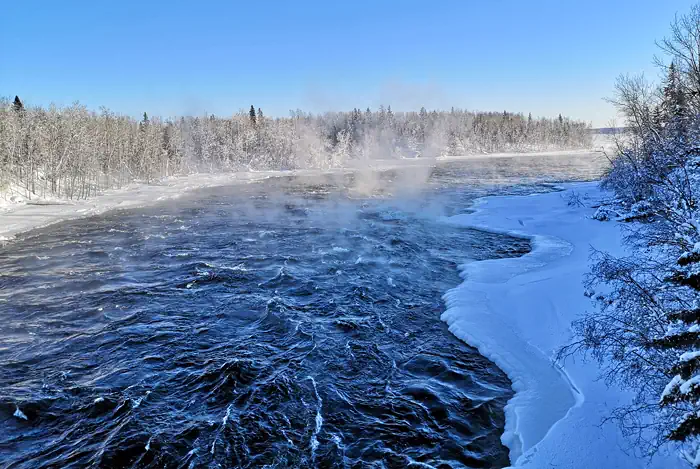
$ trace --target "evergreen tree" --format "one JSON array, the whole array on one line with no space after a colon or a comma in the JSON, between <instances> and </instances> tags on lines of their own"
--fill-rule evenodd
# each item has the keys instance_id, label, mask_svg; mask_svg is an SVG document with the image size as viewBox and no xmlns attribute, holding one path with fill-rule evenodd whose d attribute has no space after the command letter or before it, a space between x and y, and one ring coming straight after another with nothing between
<instances>
[{"instance_id":1,"label":"evergreen tree","mask_svg":"<svg viewBox=\"0 0 700 469\"><path fill-rule=\"evenodd\" d=\"M148 125L149 124L149 120L148 116L146 112L144 112L143 115L142 120L139 124L139 128L141 131L145 131L145 129Z\"/></svg>"},{"instance_id":2,"label":"evergreen tree","mask_svg":"<svg viewBox=\"0 0 700 469\"><path fill-rule=\"evenodd\" d=\"M625 116L633 138L618 141L620 147L603 182L603 188L614 191L613 206L620 220L627 222L625 243L631 250L630 255L618 258L604 253L597 254L585 287L600 309L574 324L574 329L584 349L598 358L607 382L615 382L636 392L635 399L612 414L644 453L654 454L668 439L677 443L682 457L695 469L700 469L700 198L700 115L694 99L700 62L697 53L697 39L700 35L700 8L699 4L688 16L679 16L673 24L673 37L662 42L662 47L670 56L670 65L663 70L665 78L657 89L659 101L653 102L647 82L622 77L618 82L616 106ZM573 125L567 120L567 130Z\"/></svg>"},{"instance_id":3,"label":"evergreen tree","mask_svg":"<svg viewBox=\"0 0 700 469\"><path fill-rule=\"evenodd\" d=\"M662 130L664 126L663 107L662 105L653 106L655 107L652 113L652 124L654 128L658 131Z\"/></svg>"},{"instance_id":4,"label":"evergreen tree","mask_svg":"<svg viewBox=\"0 0 700 469\"><path fill-rule=\"evenodd\" d=\"M666 117L669 118L674 112L674 104L677 99L678 88L678 83L679 79L677 70L673 61L668 67L667 76L662 89L664 110L666 111Z\"/></svg>"},{"instance_id":5,"label":"evergreen tree","mask_svg":"<svg viewBox=\"0 0 700 469\"><path fill-rule=\"evenodd\" d=\"M668 75L662 89L662 105L663 111L662 116L665 124L672 124L682 131L684 129L686 121L688 117L688 102L686 94L683 89L683 87L678 69L673 61L668 68Z\"/></svg>"},{"instance_id":6,"label":"evergreen tree","mask_svg":"<svg viewBox=\"0 0 700 469\"><path fill-rule=\"evenodd\" d=\"M264 119L264 116L261 108L259 107L257 111L257 122L262 123Z\"/></svg>"},{"instance_id":7,"label":"evergreen tree","mask_svg":"<svg viewBox=\"0 0 700 469\"><path fill-rule=\"evenodd\" d=\"M700 407L698 403L700 398L700 303L696 298L700 298L700 274L697 273L700 266L700 252L693 250L681 255L677 262L676 271L664 280L670 284L693 291L696 301L690 308L668 311L667 316L670 325L666 334L655 341L654 346L664 349L682 351L678 362L669 371L669 375L673 376L663 393L661 399L661 407L676 409L683 409L683 416L675 424L668 436L671 440L685 442L700 437Z\"/></svg>"},{"instance_id":8,"label":"evergreen tree","mask_svg":"<svg viewBox=\"0 0 700 469\"><path fill-rule=\"evenodd\" d=\"M255 109L253 105L251 105L250 108L249 114L250 120L252 124L256 124L256 113Z\"/></svg>"},{"instance_id":9,"label":"evergreen tree","mask_svg":"<svg viewBox=\"0 0 700 469\"><path fill-rule=\"evenodd\" d=\"M168 121L164 129L163 130L161 146L163 152L166 156L166 176L168 173L170 164L174 162L176 158L176 153L173 147L172 142L172 136L174 127L172 122Z\"/></svg>"},{"instance_id":10,"label":"evergreen tree","mask_svg":"<svg viewBox=\"0 0 700 469\"><path fill-rule=\"evenodd\" d=\"M23 103L21 102L20 98L16 95L14 99L13 106L14 111L19 112L23 111L24 109Z\"/></svg>"}]
</instances>

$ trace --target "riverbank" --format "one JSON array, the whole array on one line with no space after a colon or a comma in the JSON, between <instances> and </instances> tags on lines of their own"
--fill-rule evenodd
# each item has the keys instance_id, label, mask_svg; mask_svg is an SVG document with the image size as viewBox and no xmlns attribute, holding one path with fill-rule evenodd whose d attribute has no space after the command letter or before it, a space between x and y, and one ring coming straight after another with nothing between
<instances>
[{"instance_id":1,"label":"riverbank","mask_svg":"<svg viewBox=\"0 0 700 469\"><path fill-rule=\"evenodd\" d=\"M632 395L598 380L599 367L593 360L569 359L560 367L552 362L557 350L571 340L571 322L592 305L584 295L582 282L587 271L591 247L618 255L624 253L619 224L612 222L602 222L591 219L593 204L606 196L594 182L565 184L564 191L526 196L487 197L477 201L474 213L458 215L446 220L452 224L530 238L533 250L523 257L475 262L460 266L463 283L445 295L447 310L441 315L455 335L475 347L504 371L512 381L515 394L506 407L506 427L501 441L510 448L512 466L539 468L545 467L588 468L594 467L637 468L646 467L667 469L685 467L674 454L660 454L650 462L634 455L634 448L623 438L615 423L603 422L613 409L631 401ZM585 207L569 202L574 196L583 201Z\"/></svg>"},{"instance_id":2,"label":"riverbank","mask_svg":"<svg viewBox=\"0 0 700 469\"><path fill-rule=\"evenodd\" d=\"M67 220L96 215L115 209L139 207L166 200L175 199L190 191L203 188L258 181L270 177L316 175L334 173L356 172L361 175L358 192L366 192L375 189L377 179L371 176L371 172L403 168L430 168L441 162L473 161L495 159L532 157L531 158L581 157L582 161L593 158L602 158L602 146L598 145L599 150L578 150L531 153L511 153L470 155L435 158L419 158L396 160L373 160L369 162L360 162L354 167L331 170L309 170L209 173L172 177L151 184L133 183L118 189L109 190L89 199L73 201L53 198L28 200L22 197L13 201L6 197L0 197L0 242L7 241L20 233ZM404 186L414 188L425 182L429 175L429 171L420 171L414 175L415 180L405 181Z\"/></svg>"},{"instance_id":3,"label":"riverbank","mask_svg":"<svg viewBox=\"0 0 700 469\"><path fill-rule=\"evenodd\" d=\"M242 172L240 173L206 174L195 174L178 177L171 177L154 184L136 183L130 184L119 189L108 190L96 197L74 201L58 199L48 199L22 200L16 203L5 203L0 205L0 242L11 240L15 235L63 221L96 215L115 209L140 207L166 200L175 199L193 190L209 187L251 182L264 179L280 172Z\"/></svg>"}]
</instances>

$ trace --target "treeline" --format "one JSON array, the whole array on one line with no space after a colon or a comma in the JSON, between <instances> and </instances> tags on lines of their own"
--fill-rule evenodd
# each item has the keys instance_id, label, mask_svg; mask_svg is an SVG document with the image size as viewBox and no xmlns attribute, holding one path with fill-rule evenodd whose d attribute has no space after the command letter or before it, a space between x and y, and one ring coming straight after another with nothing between
<instances>
[{"instance_id":1,"label":"treeline","mask_svg":"<svg viewBox=\"0 0 700 469\"><path fill-rule=\"evenodd\" d=\"M642 77L623 76L618 79L614 102L625 117L628 132L618 143L618 149L602 185L614 192L615 198L596 212L595 218L624 220L625 241L631 255L617 258L602 252L594 253L592 270L587 280L587 293L597 306L573 325L579 339L567 350L581 350L590 353L600 362L604 379L635 391L637 397L630 405L614 410L613 415L638 449L651 456L669 441L678 444L681 456L691 467L700 468L700 58L697 51L700 34L700 5L695 5L688 14L679 16L671 23L671 35L659 43L667 63L656 60L666 78L659 83L649 83Z\"/></svg>"},{"instance_id":2,"label":"treeline","mask_svg":"<svg viewBox=\"0 0 700 469\"><path fill-rule=\"evenodd\" d=\"M477 113L460 110L443 111L393 112L390 107L372 110L328 113L317 115L296 111L286 118L269 118L252 106L229 117L195 116L166 119L145 115L139 120L103 109L95 113L78 104L67 107L26 107L17 96L14 101L0 98L0 193L21 192L25 197L50 196L84 198L135 180L148 182L172 175L211 171L272 170L343 167L359 160L498 152L590 147L590 133L587 124L560 116L554 119L534 118L512 113Z\"/></svg>"}]
</instances>

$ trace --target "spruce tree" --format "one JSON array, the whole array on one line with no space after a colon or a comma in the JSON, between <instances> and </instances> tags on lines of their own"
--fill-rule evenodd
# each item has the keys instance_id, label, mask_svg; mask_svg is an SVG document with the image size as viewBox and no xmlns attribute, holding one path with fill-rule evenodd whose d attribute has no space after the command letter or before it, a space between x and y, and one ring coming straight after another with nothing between
<instances>
[{"instance_id":1,"label":"spruce tree","mask_svg":"<svg viewBox=\"0 0 700 469\"><path fill-rule=\"evenodd\" d=\"M249 114L251 123L254 124L256 124L256 113L255 109L253 105L251 105L250 108Z\"/></svg>"},{"instance_id":2,"label":"spruce tree","mask_svg":"<svg viewBox=\"0 0 700 469\"><path fill-rule=\"evenodd\" d=\"M257 118L256 118L258 123L262 123L264 119L264 117L262 109L259 107L258 106L257 114Z\"/></svg>"},{"instance_id":3,"label":"spruce tree","mask_svg":"<svg viewBox=\"0 0 700 469\"><path fill-rule=\"evenodd\" d=\"M677 71L674 62L671 63L668 68L668 73L662 89L663 99L663 105L665 113L664 117L667 121L670 120L675 113L675 107L677 99L678 89L679 88L678 83L679 80Z\"/></svg>"},{"instance_id":4,"label":"spruce tree","mask_svg":"<svg viewBox=\"0 0 700 469\"><path fill-rule=\"evenodd\" d=\"M654 345L659 348L683 351L677 363L670 369L668 374L673 377L665 388L661 398L661 406L672 409L682 409L684 416L676 422L667 437L672 440L683 442L700 438L700 301L696 300L690 308L673 310L667 313L669 325L666 335L656 339ZM700 252L693 247L678 258L675 271L664 280L671 285L691 290L696 298L700 298L700 274L697 270L700 266Z\"/></svg>"},{"instance_id":5,"label":"spruce tree","mask_svg":"<svg viewBox=\"0 0 700 469\"><path fill-rule=\"evenodd\" d=\"M24 109L23 103L21 102L20 98L16 95L14 99L13 106L14 111L19 112L23 111Z\"/></svg>"},{"instance_id":6,"label":"spruce tree","mask_svg":"<svg viewBox=\"0 0 700 469\"><path fill-rule=\"evenodd\" d=\"M686 122L689 116L687 97L683 87L678 69L672 61L668 69L668 74L662 89L662 117L665 125L670 125L682 134L686 126Z\"/></svg>"},{"instance_id":7,"label":"spruce tree","mask_svg":"<svg viewBox=\"0 0 700 469\"><path fill-rule=\"evenodd\" d=\"M663 107L662 105L658 105L654 107L652 114L652 124L654 128L658 131L662 130L664 126Z\"/></svg>"},{"instance_id":8,"label":"spruce tree","mask_svg":"<svg viewBox=\"0 0 700 469\"><path fill-rule=\"evenodd\" d=\"M139 129L144 132L149 123L149 119L147 113L145 112L144 111L142 120L139 124Z\"/></svg>"}]
</instances>

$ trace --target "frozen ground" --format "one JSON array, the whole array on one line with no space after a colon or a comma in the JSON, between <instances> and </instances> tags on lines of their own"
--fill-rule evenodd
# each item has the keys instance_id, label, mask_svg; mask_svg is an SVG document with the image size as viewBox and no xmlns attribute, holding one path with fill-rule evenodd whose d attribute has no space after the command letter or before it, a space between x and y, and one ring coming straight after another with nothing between
<instances>
[{"instance_id":1,"label":"frozen ground","mask_svg":"<svg viewBox=\"0 0 700 469\"><path fill-rule=\"evenodd\" d=\"M589 219L594 209L571 206L567 203L572 192L580 194L588 207L603 195L595 183L565 184L563 192L513 197L489 197L479 200L476 212L448 218L450 223L531 238L533 250L523 257L469 263L461 266L462 284L445 295L447 309L442 316L454 334L479 349L481 353L496 363L511 379L516 393L506 408L506 428L502 440L511 450L511 461L514 466L538 468L664 468L687 467L673 455L659 455L652 462L636 457L614 423L601 424L613 408L630 401L630 394L596 380L599 368L593 361L567 360L562 368L554 367L552 359L559 347L566 344L571 336L570 325L577 315L592 307L583 293L582 279L588 268L590 247L621 254L621 236L618 224Z\"/></svg>"}]
</instances>

